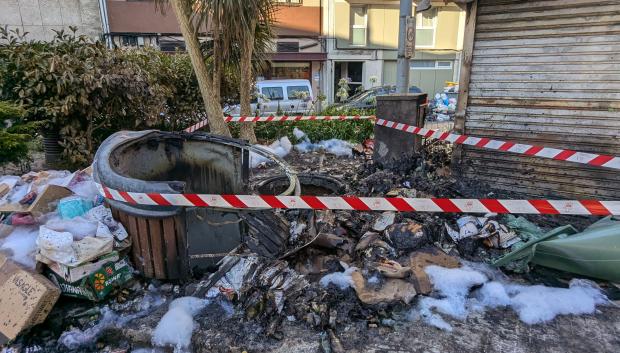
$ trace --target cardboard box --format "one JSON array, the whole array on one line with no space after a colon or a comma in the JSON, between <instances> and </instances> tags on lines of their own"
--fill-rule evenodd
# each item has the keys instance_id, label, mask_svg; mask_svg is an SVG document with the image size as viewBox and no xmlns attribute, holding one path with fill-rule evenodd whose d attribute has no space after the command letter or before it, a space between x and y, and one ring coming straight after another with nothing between
<instances>
[{"instance_id":1,"label":"cardboard box","mask_svg":"<svg viewBox=\"0 0 620 353\"><path fill-rule=\"evenodd\" d=\"M42 275L23 269L14 263L5 256L0 253L0 345L16 338L21 331L44 321L59 297L60 291L56 286Z\"/></svg>"},{"instance_id":2,"label":"cardboard box","mask_svg":"<svg viewBox=\"0 0 620 353\"><path fill-rule=\"evenodd\" d=\"M106 263L96 271L85 277L75 282L69 282L52 270L47 270L47 275L60 289L62 294L67 296L94 301L98 301L104 299L113 289L121 287L133 278L133 270L125 257L118 261Z\"/></svg>"},{"instance_id":3,"label":"cardboard box","mask_svg":"<svg viewBox=\"0 0 620 353\"><path fill-rule=\"evenodd\" d=\"M75 266L69 266L58 263L53 263L47 266L51 270L68 282L76 282L100 269L104 265L110 262L117 262L120 258L118 251L112 251L110 253L100 257L94 261L85 263Z\"/></svg>"},{"instance_id":4,"label":"cardboard box","mask_svg":"<svg viewBox=\"0 0 620 353\"><path fill-rule=\"evenodd\" d=\"M23 205L16 203L0 205L0 212L13 212L30 213L37 216L53 211L59 199L73 195L73 193L68 189L64 187L55 185L48 185L43 192L39 194L32 204L28 205Z\"/></svg>"}]
</instances>

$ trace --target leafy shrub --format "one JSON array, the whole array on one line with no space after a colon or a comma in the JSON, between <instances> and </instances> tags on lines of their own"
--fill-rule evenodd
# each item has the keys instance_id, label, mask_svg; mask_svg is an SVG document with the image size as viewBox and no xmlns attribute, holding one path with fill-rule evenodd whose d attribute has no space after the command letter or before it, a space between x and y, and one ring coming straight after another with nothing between
<instances>
[{"instance_id":1,"label":"leafy shrub","mask_svg":"<svg viewBox=\"0 0 620 353\"><path fill-rule=\"evenodd\" d=\"M325 140L335 138L360 143L372 136L375 123L371 120L346 120L344 121L302 121L280 122L258 123L255 128L255 132L258 139L269 141L276 139L283 136L288 136L292 141L296 141L293 132L295 127L305 132L308 137L313 141ZM325 109L320 115L374 115L375 110L370 110L352 109L345 111L338 110L332 106Z\"/></svg>"},{"instance_id":2,"label":"leafy shrub","mask_svg":"<svg viewBox=\"0 0 620 353\"><path fill-rule=\"evenodd\" d=\"M148 73L138 64L128 59L122 50L109 50L100 42L94 42L83 36L76 36L74 28L70 34L58 30L55 38L49 43L35 41L19 42L24 39L18 32L8 32L5 28L0 30L0 41L7 43L0 46L0 99L17 102L26 109L25 121L40 122L37 127L60 132L65 159L76 165L89 164L99 142L112 131L152 126L156 123L163 106L165 91L161 86L149 80Z\"/></svg>"},{"instance_id":3,"label":"leafy shrub","mask_svg":"<svg viewBox=\"0 0 620 353\"><path fill-rule=\"evenodd\" d=\"M19 124L24 112L21 108L8 102L0 101L0 126L3 126L0 130L0 167L10 163L14 163L20 166L29 163L28 143L34 134L24 125Z\"/></svg>"},{"instance_id":4,"label":"leafy shrub","mask_svg":"<svg viewBox=\"0 0 620 353\"><path fill-rule=\"evenodd\" d=\"M29 155L28 154L28 142L31 136L24 134L18 134L10 133L4 130L0 130L0 167L10 163L20 164L28 162Z\"/></svg>"}]
</instances>

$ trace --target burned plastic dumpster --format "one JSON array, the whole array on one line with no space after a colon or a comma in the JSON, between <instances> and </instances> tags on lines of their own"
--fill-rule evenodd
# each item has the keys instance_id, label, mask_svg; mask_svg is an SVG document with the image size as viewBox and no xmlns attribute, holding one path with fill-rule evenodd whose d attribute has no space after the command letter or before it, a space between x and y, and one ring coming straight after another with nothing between
<instances>
[{"instance_id":1,"label":"burned plastic dumpster","mask_svg":"<svg viewBox=\"0 0 620 353\"><path fill-rule=\"evenodd\" d=\"M282 163L274 156L266 151L259 150L240 140L202 133L171 133L150 130L137 132L120 131L112 135L103 142L95 156L94 177L97 182L117 190L148 193L243 194L248 181L250 150ZM209 269L225 254L241 243L245 226L237 210L190 207L135 205L116 201L108 200L115 217L123 223L132 241L132 257L136 267L145 277L161 279L184 279L194 272Z\"/></svg>"},{"instance_id":2,"label":"burned plastic dumpster","mask_svg":"<svg viewBox=\"0 0 620 353\"><path fill-rule=\"evenodd\" d=\"M344 193L346 190L346 185L336 178L326 175L307 173L302 173L297 175L298 183L302 195L322 196L331 195L336 195ZM290 182L287 175L277 175L259 181L254 188L259 194L276 195L284 193L289 186Z\"/></svg>"}]
</instances>

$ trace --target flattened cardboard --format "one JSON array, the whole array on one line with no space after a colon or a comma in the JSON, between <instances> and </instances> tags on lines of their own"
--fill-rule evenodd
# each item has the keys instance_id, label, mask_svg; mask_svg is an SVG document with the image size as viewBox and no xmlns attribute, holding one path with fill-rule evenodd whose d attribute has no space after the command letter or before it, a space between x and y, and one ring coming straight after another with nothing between
<instances>
[{"instance_id":1,"label":"flattened cardboard","mask_svg":"<svg viewBox=\"0 0 620 353\"><path fill-rule=\"evenodd\" d=\"M83 299L94 301L99 301L103 299L113 290L121 287L133 278L133 270L125 258L115 262L108 262L102 266L96 271L76 282L68 282L51 270L47 271L47 275L55 284L59 286L63 295Z\"/></svg>"},{"instance_id":2,"label":"flattened cardboard","mask_svg":"<svg viewBox=\"0 0 620 353\"><path fill-rule=\"evenodd\" d=\"M427 295L432 292L433 287L428 276L425 271L426 266L435 265L447 268L457 268L461 266L458 258L446 254L437 248L433 247L413 252L410 256L410 264L412 275L411 277L415 285L416 291L420 294Z\"/></svg>"},{"instance_id":3,"label":"flattened cardboard","mask_svg":"<svg viewBox=\"0 0 620 353\"><path fill-rule=\"evenodd\" d=\"M68 282L76 282L100 269L105 264L109 262L114 262L118 261L120 257L117 251L113 251L101 257L92 262L88 262L75 266L69 266L54 262L48 265L49 269L51 270Z\"/></svg>"},{"instance_id":4,"label":"flattened cardboard","mask_svg":"<svg viewBox=\"0 0 620 353\"><path fill-rule=\"evenodd\" d=\"M39 215L53 211L56 205L56 201L62 198L73 195L73 193L68 189L64 187L55 185L48 185L42 193L38 195L32 204L28 205L22 205L18 203L0 205L0 212L15 212L30 213L34 215Z\"/></svg>"},{"instance_id":5,"label":"flattened cardboard","mask_svg":"<svg viewBox=\"0 0 620 353\"><path fill-rule=\"evenodd\" d=\"M15 264L5 256L0 253L0 345L16 338L21 331L44 321L59 297L61 291L53 283L41 275L24 269Z\"/></svg>"}]
</instances>

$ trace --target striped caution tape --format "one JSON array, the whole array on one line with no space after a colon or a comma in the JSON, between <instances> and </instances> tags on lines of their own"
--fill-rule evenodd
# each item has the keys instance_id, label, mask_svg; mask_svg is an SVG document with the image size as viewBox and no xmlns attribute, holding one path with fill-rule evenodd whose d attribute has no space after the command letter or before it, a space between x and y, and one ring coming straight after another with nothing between
<instances>
[{"instance_id":1,"label":"striped caution tape","mask_svg":"<svg viewBox=\"0 0 620 353\"><path fill-rule=\"evenodd\" d=\"M302 115L290 116L287 115L277 116L270 115L261 117L251 116L228 116L224 117L225 122L270 122L293 121L316 120L354 120L375 119L375 116L349 115L340 115L336 116L322 115L310 115L306 116ZM191 126L184 130L186 132L194 132L208 125L208 121L206 119L196 124Z\"/></svg>"},{"instance_id":2,"label":"striped caution tape","mask_svg":"<svg viewBox=\"0 0 620 353\"><path fill-rule=\"evenodd\" d=\"M375 124L422 136L429 139L436 139L457 144L462 144L499 151L552 159L620 170L620 157L614 156L582 152L566 149L560 149L485 138L462 135L438 130L427 129L383 119L378 119L374 116L362 116L358 115L348 116L344 115L338 116L317 116L313 115L307 116L300 115L294 116L283 115L277 116L262 117L244 116L235 117L231 116L224 117L226 122L260 122L283 121L324 120L344 120L377 119ZM184 130L186 132L194 132L208 125L207 119Z\"/></svg>"},{"instance_id":3,"label":"striped caution tape","mask_svg":"<svg viewBox=\"0 0 620 353\"><path fill-rule=\"evenodd\" d=\"M297 196L186 194L141 193L121 191L98 185L100 193L107 199L138 205L167 206L208 207L231 209L296 209L382 211L459 213L545 214L554 215L558 214L577 215L620 215L620 201L574 200L511 200L489 199L457 199L435 198L366 197L348 196Z\"/></svg>"},{"instance_id":4,"label":"striped caution tape","mask_svg":"<svg viewBox=\"0 0 620 353\"><path fill-rule=\"evenodd\" d=\"M375 124L399 130L409 133L419 135L429 139L436 139L450 142L454 144L461 144L500 151L527 155L532 156L591 165L591 166L604 167L615 169L620 169L620 157L607 155L579 152L573 150L552 148L548 147L531 145L499 140L462 135L438 130L427 129L383 119L377 119Z\"/></svg>"}]
</instances>

